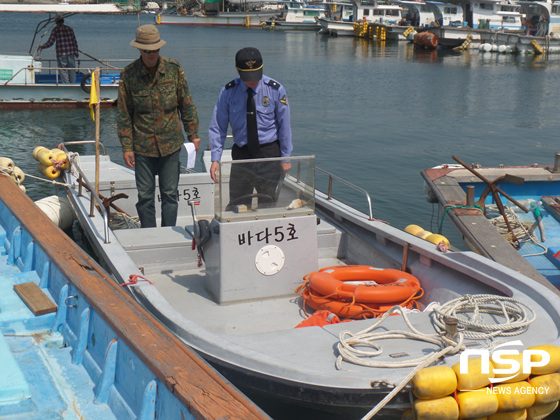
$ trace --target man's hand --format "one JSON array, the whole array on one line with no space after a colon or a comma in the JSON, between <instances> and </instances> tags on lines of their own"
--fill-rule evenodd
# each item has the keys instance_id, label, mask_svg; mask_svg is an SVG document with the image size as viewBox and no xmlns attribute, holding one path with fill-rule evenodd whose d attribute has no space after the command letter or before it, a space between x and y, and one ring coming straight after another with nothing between
<instances>
[{"instance_id":1,"label":"man's hand","mask_svg":"<svg viewBox=\"0 0 560 420\"><path fill-rule=\"evenodd\" d=\"M126 165L132 168L136 167L135 166L134 152L130 152L132 151L128 152L123 152L123 158Z\"/></svg>"},{"instance_id":2,"label":"man's hand","mask_svg":"<svg viewBox=\"0 0 560 420\"><path fill-rule=\"evenodd\" d=\"M281 162L281 167L284 174L286 174L291 168L291 162Z\"/></svg>"},{"instance_id":3,"label":"man's hand","mask_svg":"<svg viewBox=\"0 0 560 420\"><path fill-rule=\"evenodd\" d=\"M201 140L200 138L194 138L190 141L195 145L195 150L198 154L199 147Z\"/></svg>"},{"instance_id":4,"label":"man's hand","mask_svg":"<svg viewBox=\"0 0 560 420\"><path fill-rule=\"evenodd\" d=\"M214 182L218 182L216 176L216 172L218 168L219 164L218 161L213 161L211 165L210 172L211 177Z\"/></svg>"}]
</instances>

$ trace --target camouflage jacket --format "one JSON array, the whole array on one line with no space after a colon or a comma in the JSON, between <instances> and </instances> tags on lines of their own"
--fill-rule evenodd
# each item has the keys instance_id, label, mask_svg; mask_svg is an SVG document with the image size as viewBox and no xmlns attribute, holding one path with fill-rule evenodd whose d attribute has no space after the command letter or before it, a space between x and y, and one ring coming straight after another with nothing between
<instances>
[{"instance_id":1,"label":"camouflage jacket","mask_svg":"<svg viewBox=\"0 0 560 420\"><path fill-rule=\"evenodd\" d=\"M197 110L193 102L184 73L180 64L172 59L161 57L153 80L140 58L127 66L121 71L118 100L117 123L117 130L123 152L132 151L138 154L151 157L166 156L177 151L185 143L181 127L181 121L189 139L198 138L199 119Z\"/></svg>"}]
</instances>

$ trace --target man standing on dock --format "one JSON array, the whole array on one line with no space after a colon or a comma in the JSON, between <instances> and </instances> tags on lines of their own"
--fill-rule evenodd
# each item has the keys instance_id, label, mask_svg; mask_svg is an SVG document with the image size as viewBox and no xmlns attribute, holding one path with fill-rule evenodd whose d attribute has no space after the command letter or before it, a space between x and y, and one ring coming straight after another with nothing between
<instances>
[{"instance_id":1,"label":"man standing on dock","mask_svg":"<svg viewBox=\"0 0 560 420\"><path fill-rule=\"evenodd\" d=\"M198 132L199 122L198 113L193 101L182 67L176 60L159 56L159 50L167 43L160 38L159 32L155 25L141 25L136 32L136 39L129 44L139 50L140 58L124 68L120 76L117 116L117 126L118 136L122 145L123 159L128 166L135 169L135 176L138 193L138 202L136 206L142 228L156 227L155 194L155 177L158 175L161 206L161 226L175 226L178 212L178 198L177 191L180 173L179 155L184 142L181 123L189 140L193 143L197 152L200 142Z\"/></svg>"},{"instance_id":2,"label":"man standing on dock","mask_svg":"<svg viewBox=\"0 0 560 420\"><path fill-rule=\"evenodd\" d=\"M281 84L263 74L263 62L260 50L249 47L238 51L235 58L236 67L239 77L230 82L222 88L214 109L209 129L209 140L212 162L210 172L212 179L217 182L216 172L218 168L226 138L228 125L231 125L234 141L232 152L232 159L237 160L280 157L290 157L293 148L290 120L290 110L285 89ZM254 188L260 197L268 199L263 204L274 204L278 197L278 187L283 175L290 170L291 164L289 160L284 162L266 162L248 165L233 164L231 169L230 184L230 202L227 210L236 205L250 205Z\"/></svg>"},{"instance_id":3,"label":"man standing on dock","mask_svg":"<svg viewBox=\"0 0 560 420\"><path fill-rule=\"evenodd\" d=\"M79 57L77 41L74 32L72 28L64 24L64 20L60 15L55 18L56 27L52 31L50 37L46 43L38 47L38 51L51 47L56 41L56 53L61 82L64 83L76 83L76 58Z\"/></svg>"}]
</instances>

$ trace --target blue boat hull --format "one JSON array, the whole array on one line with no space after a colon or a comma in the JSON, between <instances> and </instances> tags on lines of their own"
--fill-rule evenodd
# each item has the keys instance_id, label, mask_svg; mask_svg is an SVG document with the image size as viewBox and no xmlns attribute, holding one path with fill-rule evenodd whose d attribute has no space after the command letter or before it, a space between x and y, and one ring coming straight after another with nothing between
<instances>
[{"instance_id":1,"label":"blue boat hull","mask_svg":"<svg viewBox=\"0 0 560 420\"><path fill-rule=\"evenodd\" d=\"M8 177L0 176L0 361L0 418L49 419L53 418L122 419L186 419L236 416L240 418L267 418L265 414L197 356L156 323L134 302L88 257L31 202ZM14 286L23 284L37 286L35 295L23 297L14 290ZM54 305L53 312L42 313L34 305L40 298Z\"/></svg>"}]
</instances>

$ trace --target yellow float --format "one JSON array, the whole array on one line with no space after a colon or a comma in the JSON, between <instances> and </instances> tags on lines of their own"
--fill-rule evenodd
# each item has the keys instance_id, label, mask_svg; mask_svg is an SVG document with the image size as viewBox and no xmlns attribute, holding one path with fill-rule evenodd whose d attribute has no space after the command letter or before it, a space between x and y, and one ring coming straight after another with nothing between
<instances>
[{"instance_id":1,"label":"yellow float","mask_svg":"<svg viewBox=\"0 0 560 420\"><path fill-rule=\"evenodd\" d=\"M14 166L10 174L11 178L18 184L20 184L24 181L25 177L25 176L24 172L19 168L20 167Z\"/></svg>"},{"instance_id":2,"label":"yellow float","mask_svg":"<svg viewBox=\"0 0 560 420\"><path fill-rule=\"evenodd\" d=\"M36 146L38 147L35 147L32 154L34 159L38 160L38 154L43 151L48 149L44 148L46 147L40 146Z\"/></svg>"},{"instance_id":3,"label":"yellow float","mask_svg":"<svg viewBox=\"0 0 560 420\"><path fill-rule=\"evenodd\" d=\"M41 163L39 163L39 171L48 178L52 180L57 178L61 175L61 171L55 167L53 166L46 166Z\"/></svg>"},{"instance_id":4,"label":"yellow float","mask_svg":"<svg viewBox=\"0 0 560 420\"><path fill-rule=\"evenodd\" d=\"M498 412L492 415L488 416L488 420L523 420L527 419L527 410L523 409L525 410L521 410L509 412Z\"/></svg>"},{"instance_id":5,"label":"yellow float","mask_svg":"<svg viewBox=\"0 0 560 420\"><path fill-rule=\"evenodd\" d=\"M532 377L529 382L535 391L535 405L549 404L560 400L560 373L553 373Z\"/></svg>"},{"instance_id":6,"label":"yellow float","mask_svg":"<svg viewBox=\"0 0 560 420\"><path fill-rule=\"evenodd\" d=\"M63 150L59 149L51 149L51 151L53 155L53 163L56 163L57 167L63 170L67 169L69 166L69 162L66 154Z\"/></svg>"},{"instance_id":7,"label":"yellow float","mask_svg":"<svg viewBox=\"0 0 560 420\"><path fill-rule=\"evenodd\" d=\"M533 375L539 375L553 373L560 371L560 347L553 345L539 345L537 346L530 347L525 350L542 350L547 351L550 357L550 360L548 364L544 366L532 366L531 373ZM531 354L531 362L535 363L541 361L542 357L537 354Z\"/></svg>"},{"instance_id":8,"label":"yellow float","mask_svg":"<svg viewBox=\"0 0 560 420\"><path fill-rule=\"evenodd\" d=\"M49 166L53 165L54 154L53 154L51 150L47 149L43 149L45 150L40 150L37 154L36 160L41 164L45 166Z\"/></svg>"},{"instance_id":9,"label":"yellow float","mask_svg":"<svg viewBox=\"0 0 560 420\"><path fill-rule=\"evenodd\" d=\"M467 364L469 372L464 374L460 372L460 363L455 364L452 368L456 375L458 380L458 384L457 389L461 391L466 390L473 390L485 387L490 384L490 378L494 378L493 367L489 360L487 361L489 369L489 373L482 373L482 367L483 363L481 358L469 358Z\"/></svg>"},{"instance_id":10,"label":"yellow float","mask_svg":"<svg viewBox=\"0 0 560 420\"><path fill-rule=\"evenodd\" d=\"M430 399L419 399L414 401L414 407L416 414L416 420L432 420L436 419L441 420L454 420L458 419L459 413L459 409L456 401L453 397L447 396L442 398Z\"/></svg>"},{"instance_id":11,"label":"yellow float","mask_svg":"<svg viewBox=\"0 0 560 420\"><path fill-rule=\"evenodd\" d=\"M411 225L407 226L404 230L408 233L426 240L437 245L443 241L447 248L450 248L450 243L447 238L442 235L432 233L432 232L424 230L423 228L417 225Z\"/></svg>"},{"instance_id":12,"label":"yellow float","mask_svg":"<svg viewBox=\"0 0 560 420\"><path fill-rule=\"evenodd\" d=\"M534 390L530 383L523 381L511 383L494 386L494 392L497 396L498 400L498 412L508 412L524 410L532 406L535 401L535 397Z\"/></svg>"},{"instance_id":13,"label":"yellow float","mask_svg":"<svg viewBox=\"0 0 560 420\"><path fill-rule=\"evenodd\" d=\"M506 380L498 381L501 383L507 383L518 382L524 380L528 378L531 372L524 373L523 364L523 353L519 353L515 355L501 355L500 358L504 363L499 363L492 359L491 362L493 366L494 370L494 378L506 378L511 376L511 374L497 373L496 370L503 369L511 369L512 365L507 360L511 360L518 363L519 369L518 373L512 378Z\"/></svg>"},{"instance_id":14,"label":"yellow float","mask_svg":"<svg viewBox=\"0 0 560 420\"><path fill-rule=\"evenodd\" d=\"M12 159L5 157L0 157L0 169L8 170L8 171L13 169L14 165L14 163Z\"/></svg>"},{"instance_id":15,"label":"yellow float","mask_svg":"<svg viewBox=\"0 0 560 420\"><path fill-rule=\"evenodd\" d=\"M488 388L483 388L478 390L458 392L457 395L457 401L459 408L459 419L473 419L484 418L497 412L498 408L498 397Z\"/></svg>"},{"instance_id":16,"label":"yellow float","mask_svg":"<svg viewBox=\"0 0 560 420\"><path fill-rule=\"evenodd\" d=\"M433 366L419 370L412 380L413 389L413 393L417 398L428 399L439 398L453 393L457 387L457 378L452 368L448 366Z\"/></svg>"},{"instance_id":17,"label":"yellow float","mask_svg":"<svg viewBox=\"0 0 560 420\"><path fill-rule=\"evenodd\" d=\"M557 401L552 403L546 404L534 405L526 410L527 412L527 420L540 420L544 419L548 416L555 411L558 406L559 402Z\"/></svg>"}]
</instances>

